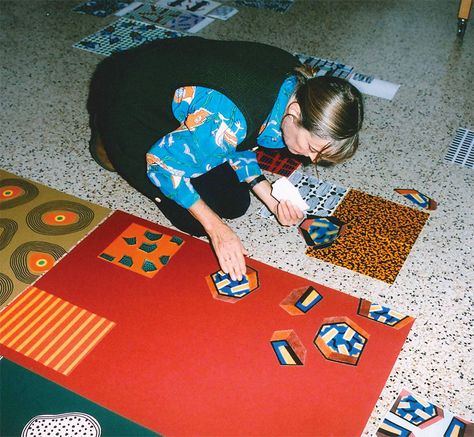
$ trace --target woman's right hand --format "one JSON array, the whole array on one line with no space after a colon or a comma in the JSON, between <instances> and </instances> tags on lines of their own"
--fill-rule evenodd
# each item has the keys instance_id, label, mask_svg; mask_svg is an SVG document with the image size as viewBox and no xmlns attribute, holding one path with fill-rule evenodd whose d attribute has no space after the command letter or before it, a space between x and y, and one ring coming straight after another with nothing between
<instances>
[{"instance_id":1,"label":"woman's right hand","mask_svg":"<svg viewBox=\"0 0 474 437\"><path fill-rule=\"evenodd\" d=\"M241 280L246 271L245 259L244 256L249 254L242 244L239 238L229 226L223 222L218 223L220 224L215 224L208 234L222 270L230 276L232 280Z\"/></svg>"},{"instance_id":2,"label":"woman's right hand","mask_svg":"<svg viewBox=\"0 0 474 437\"><path fill-rule=\"evenodd\" d=\"M304 213L297 207L290 202L286 200L281 200L276 206L274 210L274 214L277 219L281 225L286 226L290 226L295 225L301 222L304 217Z\"/></svg>"}]
</instances>

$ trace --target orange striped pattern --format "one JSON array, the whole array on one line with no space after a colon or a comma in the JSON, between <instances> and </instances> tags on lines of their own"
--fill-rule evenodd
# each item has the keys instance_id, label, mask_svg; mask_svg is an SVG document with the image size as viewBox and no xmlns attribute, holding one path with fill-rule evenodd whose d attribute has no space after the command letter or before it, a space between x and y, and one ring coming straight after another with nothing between
<instances>
[{"instance_id":1,"label":"orange striped pattern","mask_svg":"<svg viewBox=\"0 0 474 437\"><path fill-rule=\"evenodd\" d=\"M32 359L65 375L69 375L72 371L92 350L107 334L115 325L115 323L70 303L35 287L30 287L17 299L0 314L0 343Z\"/></svg>"}]
</instances>

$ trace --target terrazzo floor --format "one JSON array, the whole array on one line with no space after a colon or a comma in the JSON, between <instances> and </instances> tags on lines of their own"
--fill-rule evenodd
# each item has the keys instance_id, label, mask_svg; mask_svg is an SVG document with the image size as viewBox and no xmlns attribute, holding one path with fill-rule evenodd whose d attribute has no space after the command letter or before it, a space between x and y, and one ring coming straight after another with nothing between
<instances>
[{"instance_id":1,"label":"terrazzo floor","mask_svg":"<svg viewBox=\"0 0 474 437\"><path fill-rule=\"evenodd\" d=\"M356 70L402 85L393 101L366 96L366 124L362 132L360 150L350 162L331 168L320 169L320 178L408 205L406 200L394 192L394 187L415 188L437 200L439 204L418 239L395 283L391 285L306 256L303 243L295 228L283 228L258 216L260 205L254 198L248 215L231 223L253 258L356 296L384 304L416 318L415 324L365 430L365 435L372 435L403 387L465 418L474 420L473 291L474 276L473 235L473 202L474 170L444 163L443 158L458 127L474 128L474 23L469 24L462 45L456 36L457 0L327 0L296 0L290 11L284 14L244 7L228 21L216 21L198 34L209 38L253 40L276 45L288 50L341 61L354 66ZM87 153L88 127L85 105L89 77L101 57L70 47L76 42L112 21L113 17L103 19L71 12L77 0L0 0L1 107L0 168L112 209L121 209L164 225L169 225L151 203L126 185L117 175L100 169Z\"/></svg>"}]
</instances>

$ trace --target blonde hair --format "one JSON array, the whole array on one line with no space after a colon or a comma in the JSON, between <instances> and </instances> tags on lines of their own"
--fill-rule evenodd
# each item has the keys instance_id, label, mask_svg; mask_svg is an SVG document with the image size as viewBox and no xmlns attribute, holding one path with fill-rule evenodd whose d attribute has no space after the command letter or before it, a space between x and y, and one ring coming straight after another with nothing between
<instances>
[{"instance_id":1,"label":"blonde hair","mask_svg":"<svg viewBox=\"0 0 474 437\"><path fill-rule=\"evenodd\" d=\"M321 151L316 161L320 158L333 163L340 163L352 157L358 148L359 142L359 132L362 126L364 113L362 95L349 81L340 78L327 76L314 77L315 70L307 65L301 65L294 68L298 82L295 94L295 98L301 109L301 118L297 121L299 125L315 135L328 140L328 145Z\"/></svg>"}]
</instances>

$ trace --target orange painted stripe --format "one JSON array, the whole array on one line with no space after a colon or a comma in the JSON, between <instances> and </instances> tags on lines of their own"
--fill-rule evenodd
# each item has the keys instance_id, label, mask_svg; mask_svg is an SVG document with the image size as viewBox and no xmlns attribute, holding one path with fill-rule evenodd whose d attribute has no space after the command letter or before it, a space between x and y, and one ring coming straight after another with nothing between
<instances>
[{"instance_id":1,"label":"orange painted stripe","mask_svg":"<svg viewBox=\"0 0 474 437\"><path fill-rule=\"evenodd\" d=\"M0 314L0 321L4 322L1 330L4 334L0 338L0 342L40 363L66 375L68 375L105 336L116 324L110 321L51 294L33 287Z\"/></svg>"},{"instance_id":2,"label":"orange painted stripe","mask_svg":"<svg viewBox=\"0 0 474 437\"><path fill-rule=\"evenodd\" d=\"M29 287L31 288L25 290L24 293L20 293L17 297L17 298L12 301L11 304L4 308L0 313L4 313L0 315L0 322L1 322L6 319L9 315L20 307L24 301L38 290L36 287Z\"/></svg>"},{"instance_id":3,"label":"orange painted stripe","mask_svg":"<svg viewBox=\"0 0 474 437\"><path fill-rule=\"evenodd\" d=\"M28 317L22 320L22 325L27 324L17 334L14 338L5 343L6 346L13 348L16 350L19 350L15 344L31 335L31 331L49 315L55 308L59 302L57 299L50 302L51 299L44 299L42 303L37 307L38 311L43 307L41 312L34 317L33 318L34 312L30 312L31 319L30 321ZM11 332L16 332L17 329L21 327L20 324Z\"/></svg>"},{"instance_id":4,"label":"orange painted stripe","mask_svg":"<svg viewBox=\"0 0 474 437\"><path fill-rule=\"evenodd\" d=\"M56 329L63 323L65 319L69 317L74 310L76 310L75 306L71 306L71 308L69 308L68 312L63 315L60 320L59 320L44 333L25 353L26 356L28 356Z\"/></svg>"},{"instance_id":5,"label":"orange painted stripe","mask_svg":"<svg viewBox=\"0 0 474 437\"><path fill-rule=\"evenodd\" d=\"M19 304L12 307L7 307L6 311L0 318L0 322L6 319L10 316L15 313L15 310L19 309L19 312L15 315L5 324L3 326L0 330L0 332L4 331L8 327L18 318L26 311L32 306L33 306L36 301L42 297L45 293L35 288L28 294L21 298L21 300L17 302ZM20 309L18 308L22 303L35 294L37 294L35 298L24 307ZM36 290L38 290L39 294L35 293Z\"/></svg>"},{"instance_id":6,"label":"orange painted stripe","mask_svg":"<svg viewBox=\"0 0 474 437\"><path fill-rule=\"evenodd\" d=\"M66 326L61 332L61 334L56 337L52 342L36 356L31 356L31 358L37 361L41 361L42 357L55 345L60 341L72 325L76 323L76 321L86 313L86 310L82 309ZM79 308L75 308L75 310L77 309Z\"/></svg>"},{"instance_id":7,"label":"orange painted stripe","mask_svg":"<svg viewBox=\"0 0 474 437\"><path fill-rule=\"evenodd\" d=\"M108 321L108 324L99 334L89 345L76 359L69 367L62 372L63 374L68 375L84 358L96 345L115 325L115 322Z\"/></svg>"},{"instance_id":8,"label":"orange painted stripe","mask_svg":"<svg viewBox=\"0 0 474 437\"><path fill-rule=\"evenodd\" d=\"M60 356L59 359L62 357L61 352L68 347L71 342L79 335L95 316L96 315L88 313L90 314L88 317L85 322L81 323L80 327L79 328L74 330L74 334L70 335L66 341L64 341L60 347L56 349L56 350L44 363L44 365L48 366L56 357ZM54 365L50 366L53 367Z\"/></svg>"},{"instance_id":9,"label":"orange painted stripe","mask_svg":"<svg viewBox=\"0 0 474 437\"><path fill-rule=\"evenodd\" d=\"M96 332L106 321L106 320L102 318L97 318L99 319L93 321L94 325L87 330L82 337L63 357L53 368L58 371L69 359L75 355L78 350L83 344L87 344L88 341L91 342L95 339L93 336Z\"/></svg>"},{"instance_id":10,"label":"orange painted stripe","mask_svg":"<svg viewBox=\"0 0 474 437\"><path fill-rule=\"evenodd\" d=\"M4 336L0 338L0 342L8 346L14 342L12 341L7 342L8 339L25 325L28 326L28 322L33 319L36 314L50 301L53 296L49 295L44 297L40 300L38 305L24 317L7 333ZM14 337L15 340L18 337Z\"/></svg>"},{"instance_id":11,"label":"orange painted stripe","mask_svg":"<svg viewBox=\"0 0 474 437\"><path fill-rule=\"evenodd\" d=\"M18 346L14 349L19 352L22 352L25 347L30 343L35 340L38 335L41 335L49 324L56 319L61 311L63 311L68 304L65 300L52 314L49 314L47 318ZM52 304L54 305L59 304L61 300L58 300ZM34 342L33 345L37 345L37 342Z\"/></svg>"}]
</instances>

